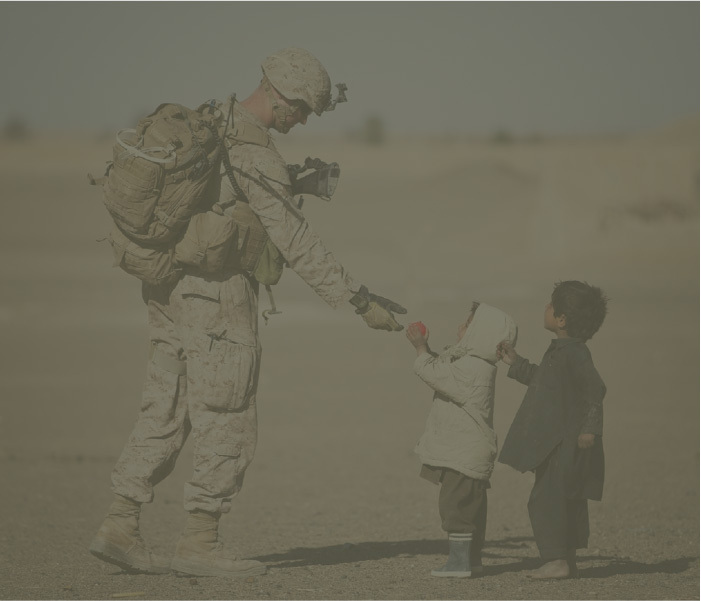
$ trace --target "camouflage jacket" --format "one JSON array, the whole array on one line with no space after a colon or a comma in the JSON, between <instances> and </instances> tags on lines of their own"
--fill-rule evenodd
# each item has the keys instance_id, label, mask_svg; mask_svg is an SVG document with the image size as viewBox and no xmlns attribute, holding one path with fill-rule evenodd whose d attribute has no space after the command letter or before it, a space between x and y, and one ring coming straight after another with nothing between
<instances>
[{"instance_id":1,"label":"camouflage jacket","mask_svg":"<svg viewBox=\"0 0 701 601\"><path fill-rule=\"evenodd\" d=\"M260 221L268 236L290 267L323 299L333 307L341 306L349 300L360 287L326 247L318 235L314 233L303 214L295 205L291 192L291 183L286 163L278 151L267 128L237 102L234 106L233 127L227 132L225 143L238 185L246 195L250 207ZM222 176L219 203L223 206L231 205L238 197L222 166Z\"/></svg>"}]
</instances>

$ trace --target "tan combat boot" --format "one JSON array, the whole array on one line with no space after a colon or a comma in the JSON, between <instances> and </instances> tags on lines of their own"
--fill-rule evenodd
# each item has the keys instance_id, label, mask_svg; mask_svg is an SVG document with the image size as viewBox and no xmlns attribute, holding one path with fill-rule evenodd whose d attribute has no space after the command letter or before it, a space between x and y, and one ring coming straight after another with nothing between
<instances>
[{"instance_id":1,"label":"tan combat boot","mask_svg":"<svg viewBox=\"0 0 701 601\"><path fill-rule=\"evenodd\" d=\"M223 545L218 539L218 529L219 515L201 511L195 511L189 513L185 529L176 546L175 553L170 566L173 571L188 575L205 576L218 576L231 577L261 575L266 573L266 567L263 563L253 560L241 560L234 554L225 550Z\"/></svg>"},{"instance_id":2,"label":"tan combat boot","mask_svg":"<svg viewBox=\"0 0 701 601\"><path fill-rule=\"evenodd\" d=\"M89 549L92 554L104 561L114 564L127 571L155 574L167 573L170 571L167 561L154 557L140 535L138 523L141 505L133 500L115 494L115 499L111 505L108 514L91 544Z\"/></svg>"}]
</instances>

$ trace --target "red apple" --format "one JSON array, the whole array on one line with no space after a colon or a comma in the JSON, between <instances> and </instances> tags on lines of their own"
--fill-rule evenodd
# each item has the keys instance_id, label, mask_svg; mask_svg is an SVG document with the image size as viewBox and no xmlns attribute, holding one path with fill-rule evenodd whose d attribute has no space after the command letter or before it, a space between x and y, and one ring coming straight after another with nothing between
<instances>
[{"instance_id":1,"label":"red apple","mask_svg":"<svg viewBox=\"0 0 701 601\"><path fill-rule=\"evenodd\" d=\"M425 336L427 331L426 326L420 321L412 323L411 323L409 327L413 326L417 326L422 336Z\"/></svg>"}]
</instances>

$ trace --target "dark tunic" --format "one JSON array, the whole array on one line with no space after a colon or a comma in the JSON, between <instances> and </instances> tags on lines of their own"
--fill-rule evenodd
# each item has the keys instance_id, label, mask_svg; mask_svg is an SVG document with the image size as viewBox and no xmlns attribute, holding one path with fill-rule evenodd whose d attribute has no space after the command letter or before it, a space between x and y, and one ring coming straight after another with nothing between
<instances>
[{"instance_id":1,"label":"dark tunic","mask_svg":"<svg viewBox=\"0 0 701 601\"><path fill-rule=\"evenodd\" d=\"M539 366L519 357L510 367L508 375L529 387L506 437L498 460L522 472L535 470L558 445L565 484L567 498L601 500L604 476L604 461L602 441L603 423L603 400L606 388L593 363L589 349L580 338L560 338L552 341ZM576 443L580 433L596 434L594 445L588 449L580 449Z\"/></svg>"}]
</instances>

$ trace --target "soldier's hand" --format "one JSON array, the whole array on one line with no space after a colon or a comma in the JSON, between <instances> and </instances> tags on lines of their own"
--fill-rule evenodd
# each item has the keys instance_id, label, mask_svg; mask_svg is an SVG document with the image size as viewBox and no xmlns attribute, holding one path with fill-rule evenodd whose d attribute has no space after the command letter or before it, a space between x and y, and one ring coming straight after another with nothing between
<instances>
[{"instance_id":1,"label":"soldier's hand","mask_svg":"<svg viewBox=\"0 0 701 601\"><path fill-rule=\"evenodd\" d=\"M384 297L370 293L368 295L368 299L371 303L374 302L376 303L386 310L390 312L401 314L405 314L408 312L404 307L393 301Z\"/></svg>"},{"instance_id":2,"label":"soldier's hand","mask_svg":"<svg viewBox=\"0 0 701 601\"><path fill-rule=\"evenodd\" d=\"M369 307L367 311L361 314L361 316L367 325L372 328L390 331L399 331L403 330L403 326L398 323L394 318L391 312L388 311L376 302L373 301L369 303Z\"/></svg>"},{"instance_id":3,"label":"soldier's hand","mask_svg":"<svg viewBox=\"0 0 701 601\"><path fill-rule=\"evenodd\" d=\"M390 331L400 331L404 328L395 319L392 313L406 314L407 310L404 307L389 299L370 293L366 286L361 286L360 290L350 301L356 308L356 313L360 314L368 326L374 329L380 329Z\"/></svg>"}]
</instances>

